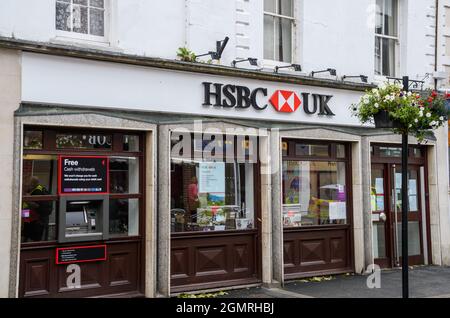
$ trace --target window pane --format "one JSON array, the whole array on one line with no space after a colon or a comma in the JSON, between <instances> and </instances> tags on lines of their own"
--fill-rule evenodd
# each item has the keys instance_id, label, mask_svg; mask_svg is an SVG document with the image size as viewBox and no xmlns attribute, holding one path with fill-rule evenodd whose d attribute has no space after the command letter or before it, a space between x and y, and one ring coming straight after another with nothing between
<instances>
[{"instance_id":1,"label":"window pane","mask_svg":"<svg viewBox=\"0 0 450 318\"><path fill-rule=\"evenodd\" d=\"M269 12L276 13L276 9L275 4L276 0L264 0L264 11Z\"/></svg>"},{"instance_id":2,"label":"window pane","mask_svg":"<svg viewBox=\"0 0 450 318\"><path fill-rule=\"evenodd\" d=\"M395 40L391 39L382 39L382 71L384 76L394 76L395 74Z\"/></svg>"},{"instance_id":3,"label":"window pane","mask_svg":"<svg viewBox=\"0 0 450 318\"><path fill-rule=\"evenodd\" d=\"M386 35L393 36L397 36L397 0L385 0L385 4L384 19L384 34Z\"/></svg>"},{"instance_id":4,"label":"window pane","mask_svg":"<svg viewBox=\"0 0 450 318\"><path fill-rule=\"evenodd\" d=\"M123 138L123 149L124 151L133 152L139 152L140 150L139 136L133 135L124 135Z\"/></svg>"},{"instance_id":5,"label":"window pane","mask_svg":"<svg viewBox=\"0 0 450 318\"><path fill-rule=\"evenodd\" d=\"M90 0L90 5L94 7L100 8L104 8L104 0Z\"/></svg>"},{"instance_id":6,"label":"window pane","mask_svg":"<svg viewBox=\"0 0 450 318\"><path fill-rule=\"evenodd\" d=\"M21 212L21 223L22 229L21 233L22 237L22 243L31 242L52 241L56 240L57 230L57 222L56 218L58 205L53 201L31 201L27 202L23 202Z\"/></svg>"},{"instance_id":7,"label":"window pane","mask_svg":"<svg viewBox=\"0 0 450 318\"><path fill-rule=\"evenodd\" d=\"M57 1L56 4L56 29L58 30L67 31L71 31L71 27L70 14L71 16L70 7L70 3L68 3Z\"/></svg>"},{"instance_id":8,"label":"window pane","mask_svg":"<svg viewBox=\"0 0 450 318\"><path fill-rule=\"evenodd\" d=\"M23 159L23 165L22 169L23 179L23 195L30 196L52 195L57 194L57 156L33 155L25 155Z\"/></svg>"},{"instance_id":9,"label":"window pane","mask_svg":"<svg viewBox=\"0 0 450 318\"><path fill-rule=\"evenodd\" d=\"M104 11L100 9L96 9L92 8L90 10L90 33L91 35L100 36L104 36Z\"/></svg>"},{"instance_id":10,"label":"window pane","mask_svg":"<svg viewBox=\"0 0 450 318\"><path fill-rule=\"evenodd\" d=\"M375 259L380 258L385 258L386 256L386 246L385 231L385 227L384 223L380 223L376 222L378 223L373 223L373 235L374 253L374 257Z\"/></svg>"},{"instance_id":11,"label":"window pane","mask_svg":"<svg viewBox=\"0 0 450 318\"><path fill-rule=\"evenodd\" d=\"M253 164L245 163L238 163L182 161L173 158L171 176L171 219L173 232L194 231L209 231L242 230L254 228L254 171Z\"/></svg>"},{"instance_id":12,"label":"window pane","mask_svg":"<svg viewBox=\"0 0 450 318\"><path fill-rule=\"evenodd\" d=\"M376 34L382 34L383 32L383 6L384 0L377 0L376 3L376 22L375 20L376 25L375 26L375 30Z\"/></svg>"},{"instance_id":13,"label":"window pane","mask_svg":"<svg viewBox=\"0 0 450 318\"><path fill-rule=\"evenodd\" d=\"M25 131L24 134L24 149L30 150L31 149L42 149L43 143L43 135L42 131Z\"/></svg>"},{"instance_id":14,"label":"window pane","mask_svg":"<svg viewBox=\"0 0 450 318\"><path fill-rule=\"evenodd\" d=\"M78 4L86 6L88 5L88 0L73 0L74 5L75 4Z\"/></svg>"},{"instance_id":15,"label":"window pane","mask_svg":"<svg viewBox=\"0 0 450 318\"><path fill-rule=\"evenodd\" d=\"M111 157L109 162L110 168L109 167L110 175L110 193L126 193L135 194L139 193L139 159L135 157L126 158L118 157Z\"/></svg>"},{"instance_id":16,"label":"window pane","mask_svg":"<svg viewBox=\"0 0 450 318\"><path fill-rule=\"evenodd\" d=\"M279 14L292 17L293 15L293 1L291 0L281 0L279 1L280 3Z\"/></svg>"},{"instance_id":17,"label":"window pane","mask_svg":"<svg viewBox=\"0 0 450 318\"><path fill-rule=\"evenodd\" d=\"M420 226L418 221L408 221L408 252L409 256L416 255L421 255L420 232ZM402 255L402 235L398 235L397 248L400 258ZM402 224L400 221L397 226L397 233L402 234Z\"/></svg>"},{"instance_id":18,"label":"window pane","mask_svg":"<svg viewBox=\"0 0 450 318\"><path fill-rule=\"evenodd\" d=\"M293 227L313 225L336 224L346 224L347 220L346 191L346 174L345 163L337 162L283 161L283 222L285 227Z\"/></svg>"},{"instance_id":19,"label":"window pane","mask_svg":"<svg viewBox=\"0 0 450 318\"><path fill-rule=\"evenodd\" d=\"M382 61L381 57L382 55L381 38L377 37L375 37L375 74L377 75L381 75L382 71Z\"/></svg>"},{"instance_id":20,"label":"window pane","mask_svg":"<svg viewBox=\"0 0 450 318\"><path fill-rule=\"evenodd\" d=\"M273 60L275 59L274 50L274 17L268 15L264 15L264 59Z\"/></svg>"},{"instance_id":21,"label":"window pane","mask_svg":"<svg viewBox=\"0 0 450 318\"><path fill-rule=\"evenodd\" d=\"M418 175L418 171L414 170L408 169L408 212L416 212L420 210L419 203L419 190ZM401 166L396 167L395 180L393 180L395 188L396 198L397 212L401 214L402 204L402 179Z\"/></svg>"},{"instance_id":22,"label":"window pane","mask_svg":"<svg viewBox=\"0 0 450 318\"><path fill-rule=\"evenodd\" d=\"M346 151L345 153L346 148L345 145L341 144L337 144L336 146L337 158L345 158L346 156Z\"/></svg>"},{"instance_id":23,"label":"window pane","mask_svg":"<svg viewBox=\"0 0 450 318\"><path fill-rule=\"evenodd\" d=\"M397 147L379 147L379 153L381 157L401 157L402 151L402 149Z\"/></svg>"},{"instance_id":24,"label":"window pane","mask_svg":"<svg viewBox=\"0 0 450 318\"><path fill-rule=\"evenodd\" d=\"M371 175L371 208L372 212L379 211L385 211L384 178L384 169L376 168L372 168Z\"/></svg>"},{"instance_id":25,"label":"window pane","mask_svg":"<svg viewBox=\"0 0 450 318\"><path fill-rule=\"evenodd\" d=\"M423 157L423 153L421 148L413 148L413 156L416 158L421 158Z\"/></svg>"},{"instance_id":26,"label":"window pane","mask_svg":"<svg viewBox=\"0 0 450 318\"><path fill-rule=\"evenodd\" d=\"M317 145L303 144L297 143L295 146L295 152L296 156L314 156L325 157L329 157L329 145Z\"/></svg>"},{"instance_id":27,"label":"window pane","mask_svg":"<svg viewBox=\"0 0 450 318\"><path fill-rule=\"evenodd\" d=\"M139 235L139 199L111 199L109 205L110 210L109 215L109 231L111 235L116 236L134 236Z\"/></svg>"},{"instance_id":28,"label":"window pane","mask_svg":"<svg viewBox=\"0 0 450 318\"><path fill-rule=\"evenodd\" d=\"M73 5L72 15L74 16L72 17L73 23L73 32L85 34L89 33L88 32L88 8L83 6L75 5Z\"/></svg>"},{"instance_id":29,"label":"window pane","mask_svg":"<svg viewBox=\"0 0 450 318\"><path fill-rule=\"evenodd\" d=\"M89 134L65 133L63 134L56 134L56 148L61 149L106 149L108 150L112 148L112 135L94 134Z\"/></svg>"},{"instance_id":30,"label":"window pane","mask_svg":"<svg viewBox=\"0 0 450 318\"><path fill-rule=\"evenodd\" d=\"M288 63L291 62L292 56L292 23L290 19L275 18L275 60Z\"/></svg>"},{"instance_id":31,"label":"window pane","mask_svg":"<svg viewBox=\"0 0 450 318\"><path fill-rule=\"evenodd\" d=\"M288 151L289 143L287 142L282 142L282 156L286 156L288 155Z\"/></svg>"}]
</instances>

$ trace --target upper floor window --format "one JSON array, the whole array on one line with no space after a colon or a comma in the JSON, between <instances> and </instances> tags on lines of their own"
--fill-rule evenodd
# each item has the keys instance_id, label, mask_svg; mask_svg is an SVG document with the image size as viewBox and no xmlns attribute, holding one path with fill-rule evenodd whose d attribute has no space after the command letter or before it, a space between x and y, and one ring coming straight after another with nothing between
<instances>
[{"instance_id":1,"label":"upper floor window","mask_svg":"<svg viewBox=\"0 0 450 318\"><path fill-rule=\"evenodd\" d=\"M106 0L56 0L56 29L59 31L71 32L87 39L91 38L93 39L104 38L106 31Z\"/></svg>"},{"instance_id":2,"label":"upper floor window","mask_svg":"<svg viewBox=\"0 0 450 318\"><path fill-rule=\"evenodd\" d=\"M292 62L293 40L294 14L293 0L264 0L264 59L290 63Z\"/></svg>"},{"instance_id":3,"label":"upper floor window","mask_svg":"<svg viewBox=\"0 0 450 318\"><path fill-rule=\"evenodd\" d=\"M395 72L397 57L397 49L399 40L398 35L398 0L376 0L376 15L375 38L375 74L383 76L395 76L396 70Z\"/></svg>"}]
</instances>

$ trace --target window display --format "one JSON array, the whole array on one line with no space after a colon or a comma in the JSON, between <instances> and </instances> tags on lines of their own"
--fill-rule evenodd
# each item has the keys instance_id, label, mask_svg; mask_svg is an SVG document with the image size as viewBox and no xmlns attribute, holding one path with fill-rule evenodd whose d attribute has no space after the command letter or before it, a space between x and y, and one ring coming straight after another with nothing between
<instances>
[{"instance_id":1,"label":"window display","mask_svg":"<svg viewBox=\"0 0 450 318\"><path fill-rule=\"evenodd\" d=\"M25 145L22 164L22 206L21 211L22 243L33 243L55 241L70 242L106 239L109 235L117 237L139 236L140 211L142 206L141 168L142 164L142 136L136 133L128 134L121 132L101 132L93 131L88 134L79 131L75 133L55 130L30 128L24 131L23 141ZM114 150L114 155L109 155L105 152ZM98 153L92 153L92 149L99 149ZM43 148L43 140L45 140L45 151ZM62 152L67 148L71 152Z\"/></svg>"},{"instance_id":2,"label":"window display","mask_svg":"<svg viewBox=\"0 0 450 318\"><path fill-rule=\"evenodd\" d=\"M254 228L254 180L255 164L242 162L236 158L229 158L225 161L213 160L204 157L198 160L173 156L171 163L171 218L172 232L209 231L242 230ZM230 145L241 143L234 142ZM209 146L205 143L205 147Z\"/></svg>"},{"instance_id":3,"label":"window display","mask_svg":"<svg viewBox=\"0 0 450 318\"><path fill-rule=\"evenodd\" d=\"M337 144L333 146L330 144L312 145L304 143L294 143L293 153L286 153L285 157L291 158L294 160L283 160L282 168L283 210L283 223L285 227L295 227L319 225L346 224L347 218L346 160L345 162L346 149L345 145ZM320 158L329 152L332 154L325 160ZM320 149L320 151L310 151L313 149ZM304 149L309 151L298 151ZM298 160L294 159L298 156Z\"/></svg>"}]
</instances>

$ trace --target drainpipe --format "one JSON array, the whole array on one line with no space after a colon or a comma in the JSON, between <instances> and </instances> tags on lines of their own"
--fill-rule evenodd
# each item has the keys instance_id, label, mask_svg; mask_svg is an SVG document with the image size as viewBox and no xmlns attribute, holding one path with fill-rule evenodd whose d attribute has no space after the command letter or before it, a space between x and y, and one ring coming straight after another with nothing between
<instances>
[{"instance_id":1,"label":"drainpipe","mask_svg":"<svg viewBox=\"0 0 450 318\"><path fill-rule=\"evenodd\" d=\"M439 71L438 70L438 60L439 62L438 55L439 51L438 49L439 39L438 41L439 31L439 0L435 0L435 72ZM434 89L437 90L438 88L438 81L435 77L434 82Z\"/></svg>"}]
</instances>

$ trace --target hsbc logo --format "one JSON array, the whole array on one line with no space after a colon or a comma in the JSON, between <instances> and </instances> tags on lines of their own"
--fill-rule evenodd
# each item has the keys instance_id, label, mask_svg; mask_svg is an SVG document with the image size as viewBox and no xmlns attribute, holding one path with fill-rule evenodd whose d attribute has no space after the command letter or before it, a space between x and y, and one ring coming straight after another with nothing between
<instances>
[{"instance_id":1,"label":"hsbc logo","mask_svg":"<svg viewBox=\"0 0 450 318\"><path fill-rule=\"evenodd\" d=\"M297 94L292 91L278 90L277 89L270 99L270 102L275 109L279 112L283 112L290 113L297 111L297 110L301 104L301 101Z\"/></svg>"},{"instance_id":2,"label":"hsbc logo","mask_svg":"<svg viewBox=\"0 0 450 318\"><path fill-rule=\"evenodd\" d=\"M303 112L309 115L316 114L320 116L335 116L330 107L329 103L333 96L332 95L314 94L303 92L299 95L296 91L276 90L267 101L268 92L267 88L260 87L252 90L245 86L227 85L217 83L203 82L204 92L204 98L203 107L211 107L209 106L217 107L242 109L253 108L258 111L262 111L267 109L269 102L277 112L284 113L293 113L297 112L299 108L302 108Z\"/></svg>"}]
</instances>

